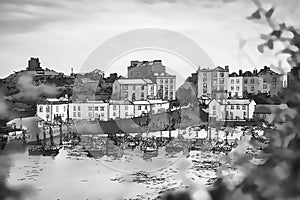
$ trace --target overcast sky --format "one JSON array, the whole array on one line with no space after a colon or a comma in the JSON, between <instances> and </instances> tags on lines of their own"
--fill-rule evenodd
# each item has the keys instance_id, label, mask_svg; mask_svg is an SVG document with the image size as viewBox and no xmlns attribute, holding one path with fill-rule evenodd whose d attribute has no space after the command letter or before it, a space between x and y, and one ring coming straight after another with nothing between
<instances>
[{"instance_id":1,"label":"overcast sky","mask_svg":"<svg viewBox=\"0 0 300 200\"><path fill-rule=\"evenodd\" d=\"M25 68L30 57L39 57L43 67L53 68L58 71L69 73L72 66L75 71L80 71L83 64L92 51L104 42L117 35L124 32L142 28L157 28L175 31L188 37L197 43L204 49L215 64L220 66L229 65L231 71L236 71L240 68L245 70L257 68L275 62L269 54L263 56L258 53L255 47L262 41L258 38L260 33L267 33L271 30L265 25L245 19L257 9L251 0L243 0L239 1L229 0L135 0L128 1L124 0L107 1L103 0L96 1L84 0L44 0L0 0L0 7L0 77L4 77L12 72ZM276 7L274 15L277 21L299 26L299 14L300 0L270 0ZM125 73L130 60L143 59L142 55L132 54L125 57L116 62L119 67L119 73ZM155 54L145 56L144 60L154 58L163 59L164 64L168 67L173 68L175 57L161 54ZM194 68L185 68L182 63L181 68L177 66L175 71L183 76L192 72ZM242 50L238 48L239 42L243 39L247 40L246 44ZM270 7L269 1L262 0L266 8Z\"/></svg>"}]
</instances>

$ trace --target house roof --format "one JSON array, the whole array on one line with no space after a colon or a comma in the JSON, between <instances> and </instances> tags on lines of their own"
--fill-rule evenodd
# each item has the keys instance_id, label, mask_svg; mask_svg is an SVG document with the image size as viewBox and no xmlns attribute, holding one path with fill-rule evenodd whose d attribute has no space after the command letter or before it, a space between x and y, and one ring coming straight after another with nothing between
<instances>
[{"instance_id":1,"label":"house roof","mask_svg":"<svg viewBox=\"0 0 300 200\"><path fill-rule=\"evenodd\" d=\"M134 101L133 104L138 105L149 105L150 104L149 101L144 100L140 100L138 101Z\"/></svg>"},{"instance_id":2,"label":"house roof","mask_svg":"<svg viewBox=\"0 0 300 200\"><path fill-rule=\"evenodd\" d=\"M149 100L147 101L151 104L161 104L168 103L168 101L165 101L161 99L151 99L153 100Z\"/></svg>"},{"instance_id":3,"label":"house roof","mask_svg":"<svg viewBox=\"0 0 300 200\"><path fill-rule=\"evenodd\" d=\"M254 114L270 114L274 112L275 110L279 109L283 109L288 108L287 104L275 105L267 105L259 104L258 106L257 104L254 112Z\"/></svg>"},{"instance_id":4,"label":"house roof","mask_svg":"<svg viewBox=\"0 0 300 200\"><path fill-rule=\"evenodd\" d=\"M108 103L111 105L132 105L133 103L131 101L127 100L112 100Z\"/></svg>"},{"instance_id":5,"label":"house roof","mask_svg":"<svg viewBox=\"0 0 300 200\"><path fill-rule=\"evenodd\" d=\"M230 99L226 101L227 103L227 105L247 105L251 103L250 99L234 99L232 100Z\"/></svg>"},{"instance_id":6,"label":"house roof","mask_svg":"<svg viewBox=\"0 0 300 200\"><path fill-rule=\"evenodd\" d=\"M6 123L9 125L14 124L14 123L18 125L19 124L21 124L21 122L25 124L27 124L31 122L34 122L43 121L43 119L37 116L32 116L34 117L17 118L12 119L12 120Z\"/></svg>"},{"instance_id":7,"label":"house roof","mask_svg":"<svg viewBox=\"0 0 300 200\"><path fill-rule=\"evenodd\" d=\"M149 79L118 79L118 82L121 84L125 84L126 86L126 84L130 85L135 84L140 85L144 85L150 83L154 83Z\"/></svg>"}]
</instances>

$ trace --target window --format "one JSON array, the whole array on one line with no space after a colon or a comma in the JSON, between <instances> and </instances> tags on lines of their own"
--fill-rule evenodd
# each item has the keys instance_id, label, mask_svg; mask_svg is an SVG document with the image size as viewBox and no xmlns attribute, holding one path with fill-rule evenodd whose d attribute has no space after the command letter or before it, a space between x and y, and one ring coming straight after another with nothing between
<instances>
[{"instance_id":1,"label":"window","mask_svg":"<svg viewBox=\"0 0 300 200\"><path fill-rule=\"evenodd\" d=\"M251 91L254 91L254 86L251 86Z\"/></svg>"},{"instance_id":2,"label":"window","mask_svg":"<svg viewBox=\"0 0 300 200\"><path fill-rule=\"evenodd\" d=\"M141 106L139 104L138 109L139 110L141 110Z\"/></svg>"},{"instance_id":3,"label":"window","mask_svg":"<svg viewBox=\"0 0 300 200\"><path fill-rule=\"evenodd\" d=\"M147 110L147 105L145 105L144 108L144 110Z\"/></svg>"},{"instance_id":4,"label":"window","mask_svg":"<svg viewBox=\"0 0 300 200\"><path fill-rule=\"evenodd\" d=\"M276 82L276 77L273 77L272 80L272 82Z\"/></svg>"},{"instance_id":5,"label":"window","mask_svg":"<svg viewBox=\"0 0 300 200\"><path fill-rule=\"evenodd\" d=\"M104 106L101 106L100 109L100 111L104 111Z\"/></svg>"},{"instance_id":6,"label":"window","mask_svg":"<svg viewBox=\"0 0 300 200\"><path fill-rule=\"evenodd\" d=\"M46 114L47 122L49 118L49 114Z\"/></svg>"},{"instance_id":7,"label":"window","mask_svg":"<svg viewBox=\"0 0 300 200\"><path fill-rule=\"evenodd\" d=\"M168 90L168 85L165 85L165 90Z\"/></svg>"},{"instance_id":8,"label":"window","mask_svg":"<svg viewBox=\"0 0 300 200\"><path fill-rule=\"evenodd\" d=\"M207 82L207 78L205 76L203 79L203 82Z\"/></svg>"},{"instance_id":9,"label":"window","mask_svg":"<svg viewBox=\"0 0 300 200\"><path fill-rule=\"evenodd\" d=\"M254 84L254 80L255 79L251 78L251 84Z\"/></svg>"},{"instance_id":10,"label":"window","mask_svg":"<svg viewBox=\"0 0 300 200\"><path fill-rule=\"evenodd\" d=\"M128 90L128 85L124 85L124 90Z\"/></svg>"},{"instance_id":11,"label":"window","mask_svg":"<svg viewBox=\"0 0 300 200\"><path fill-rule=\"evenodd\" d=\"M206 88L207 87L207 83L203 83L203 87Z\"/></svg>"},{"instance_id":12,"label":"window","mask_svg":"<svg viewBox=\"0 0 300 200\"><path fill-rule=\"evenodd\" d=\"M125 112L125 116L128 116L128 112Z\"/></svg>"},{"instance_id":13,"label":"window","mask_svg":"<svg viewBox=\"0 0 300 200\"><path fill-rule=\"evenodd\" d=\"M213 72L212 75L215 79L217 77L217 73L215 72Z\"/></svg>"},{"instance_id":14,"label":"window","mask_svg":"<svg viewBox=\"0 0 300 200\"><path fill-rule=\"evenodd\" d=\"M235 106L231 105L231 109L234 109L234 107Z\"/></svg>"},{"instance_id":15,"label":"window","mask_svg":"<svg viewBox=\"0 0 300 200\"><path fill-rule=\"evenodd\" d=\"M219 87L221 91L224 91L225 89L224 85L220 85Z\"/></svg>"},{"instance_id":16,"label":"window","mask_svg":"<svg viewBox=\"0 0 300 200\"><path fill-rule=\"evenodd\" d=\"M142 85L141 88L141 90L144 90L144 85Z\"/></svg>"},{"instance_id":17,"label":"window","mask_svg":"<svg viewBox=\"0 0 300 200\"><path fill-rule=\"evenodd\" d=\"M96 106L94 109L96 110L94 111L98 111L99 107Z\"/></svg>"},{"instance_id":18,"label":"window","mask_svg":"<svg viewBox=\"0 0 300 200\"><path fill-rule=\"evenodd\" d=\"M221 78L220 80L220 84L224 84L225 80L224 82L224 78Z\"/></svg>"},{"instance_id":19,"label":"window","mask_svg":"<svg viewBox=\"0 0 300 200\"><path fill-rule=\"evenodd\" d=\"M104 113L101 113L101 117L104 117Z\"/></svg>"},{"instance_id":20,"label":"window","mask_svg":"<svg viewBox=\"0 0 300 200\"><path fill-rule=\"evenodd\" d=\"M263 82L264 83L268 82L267 81L264 77Z\"/></svg>"},{"instance_id":21,"label":"window","mask_svg":"<svg viewBox=\"0 0 300 200\"><path fill-rule=\"evenodd\" d=\"M135 85L133 85L132 88L134 91L136 89Z\"/></svg>"},{"instance_id":22,"label":"window","mask_svg":"<svg viewBox=\"0 0 300 200\"><path fill-rule=\"evenodd\" d=\"M243 110L246 110L246 106L244 104L242 107Z\"/></svg>"},{"instance_id":23,"label":"window","mask_svg":"<svg viewBox=\"0 0 300 200\"><path fill-rule=\"evenodd\" d=\"M150 89L153 90L154 90L154 86L152 84Z\"/></svg>"},{"instance_id":24,"label":"window","mask_svg":"<svg viewBox=\"0 0 300 200\"><path fill-rule=\"evenodd\" d=\"M273 83L272 86L273 89L277 88L276 87L276 83Z\"/></svg>"},{"instance_id":25,"label":"window","mask_svg":"<svg viewBox=\"0 0 300 200\"><path fill-rule=\"evenodd\" d=\"M170 89L173 89L173 85L170 85Z\"/></svg>"},{"instance_id":26,"label":"window","mask_svg":"<svg viewBox=\"0 0 300 200\"><path fill-rule=\"evenodd\" d=\"M170 83L173 83L173 79L170 79Z\"/></svg>"},{"instance_id":27,"label":"window","mask_svg":"<svg viewBox=\"0 0 300 200\"><path fill-rule=\"evenodd\" d=\"M42 104L39 108L39 112L43 112L43 107Z\"/></svg>"},{"instance_id":28,"label":"window","mask_svg":"<svg viewBox=\"0 0 300 200\"><path fill-rule=\"evenodd\" d=\"M88 111L92 111L93 109L92 105L91 107L90 105L88 108Z\"/></svg>"},{"instance_id":29,"label":"window","mask_svg":"<svg viewBox=\"0 0 300 200\"><path fill-rule=\"evenodd\" d=\"M73 110L76 111L76 106L73 106Z\"/></svg>"},{"instance_id":30,"label":"window","mask_svg":"<svg viewBox=\"0 0 300 200\"><path fill-rule=\"evenodd\" d=\"M203 76L207 76L207 73L205 72L204 71Z\"/></svg>"},{"instance_id":31,"label":"window","mask_svg":"<svg viewBox=\"0 0 300 200\"><path fill-rule=\"evenodd\" d=\"M56 112L59 112L59 107L60 106L56 105Z\"/></svg>"},{"instance_id":32,"label":"window","mask_svg":"<svg viewBox=\"0 0 300 200\"><path fill-rule=\"evenodd\" d=\"M216 110L216 106L213 106L213 110Z\"/></svg>"},{"instance_id":33,"label":"window","mask_svg":"<svg viewBox=\"0 0 300 200\"><path fill-rule=\"evenodd\" d=\"M46 112L50 112L50 107L51 106L47 105L46 110Z\"/></svg>"},{"instance_id":34,"label":"window","mask_svg":"<svg viewBox=\"0 0 300 200\"><path fill-rule=\"evenodd\" d=\"M222 77L224 77L224 72L221 72L220 75Z\"/></svg>"},{"instance_id":35,"label":"window","mask_svg":"<svg viewBox=\"0 0 300 200\"><path fill-rule=\"evenodd\" d=\"M80 112L77 113L79 118L80 116L81 118L81 113Z\"/></svg>"},{"instance_id":36,"label":"window","mask_svg":"<svg viewBox=\"0 0 300 200\"><path fill-rule=\"evenodd\" d=\"M163 79L160 79L160 83L163 84Z\"/></svg>"},{"instance_id":37,"label":"window","mask_svg":"<svg viewBox=\"0 0 300 200\"><path fill-rule=\"evenodd\" d=\"M216 115L216 111L213 111L213 115Z\"/></svg>"},{"instance_id":38,"label":"window","mask_svg":"<svg viewBox=\"0 0 300 200\"><path fill-rule=\"evenodd\" d=\"M231 84L234 84L234 79L231 79Z\"/></svg>"},{"instance_id":39,"label":"window","mask_svg":"<svg viewBox=\"0 0 300 200\"><path fill-rule=\"evenodd\" d=\"M165 83L168 83L168 79L165 79Z\"/></svg>"},{"instance_id":40,"label":"window","mask_svg":"<svg viewBox=\"0 0 300 200\"><path fill-rule=\"evenodd\" d=\"M240 87L238 86L236 86L236 90L239 91L240 89Z\"/></svg>"},{"instance_id":41,"label":"window","mask_svg":"<svg viewBox=\"0 0 300 200\"><path fill-rule=\"evenodd\" d=\"M236 83L239 84L240 82L240 80L238 79L236 79Z\"/></svg>"},{"instance_id":42,"label":"window","mask_svg":"<svg viewBox=\"0 0 300 200\"><path fill-rule=\"evenodd\" d=\"M267 89L267 84L263 84L263 89Z\"/></svg>"},{"instance_id":43,"label":"window","mask_svg":"<svg viewBox=\"0 0 300 200\"><path fill-rule=\"evenodd\" d=\"M116 114L117 113L113 112L113 116L116 116Z\"/></svg>"},{"instance_id":44,"label":"window","mask_svg":"<svg viewBox=\"0 0 300 200\"><path fill-rule=\"evenodd\" d=\"M247 87L244 87L244 91L248 92L247 91Z\"/></svg>"},{"instance_id":45,"label":"window","mask_svg":"<svg viewBox=\"0 0 300 200\"><path fill-rule=\"evenodd\" d=\"M144 92L141 92L141 97L143 100L144 96Z\"/></svg>"},{"instance_id":46,"label":"window","mask_svg":"<svg viewBox=\"0 0 300 200\"><path fill-rule=\"evenodd\" d=\"M113 110L116 110L116 105L113 105Z\"/></svg>"},{"instance_id":47,"label":"window","mask_svg":"<svg viewBox=\"0 0 300 200\"><path fill-rule=\"evenodd\" d=\"M67 107L66 106L62 107L64 108L64 112L68 111L67 110Z\"/></svg>"},{"instance_id":48,"label":"window","mask_svg":"<svg viewBox=\"0 0 300 200\"><path fill-rule=\"evenodd\" d=\"M128 110L128 105L125 105L125 110Z\"/></svg>"},{"instance_id":49,"label":"window","mask_svg":"<svg viewBox=\"0 0 300 200\"><path fill-rule=\"evenodd\" d=\"M92 118L92 112L88 112L88 117L91 118Z\"/></svg>"},{"instance_id":50,"label":"window","mask_svg":"<svg viewBox=\"0 0 300 200\"><path fill-rule=\"evenodd\" d=\"M81 110L79 105L78 107L78 111L80 111Z\"/></svg>"},{"instance_id":51,"label":"window","mask_svg":"<svg viewBox=\"0 0 300 200\"><path fill-rule=\"evenodd\" d=\"M73 112L73 117L76 117L76 112Z\"/></svg>"},{"instance_id":52,"label":"window","mask_svg":"<svg viewBox=\"0 0 300 200\"><path fill-rule=\"evenodd\" d=\"M239 110L240 108L239 104L238 106L237 104L236 109Z\"/></svg>"},{"instance_id":53,"label":"window","mask_svg":"<svg viewBox=\"0 0 300 200\"><path fill-rule=\"evenodd\" d=\"M124 93L124 98L128 98L128 92L126 90Z\"/></svg>"},{"instance_id":54,"label":"window","mask_svg":"<svg viewBox=\"0 0 300 200\"><path fill-rule=\"evenodd\" d=\"M247 84L248 83L248 79L244 79L244 84Z\"/></svg>"}]
</instances>

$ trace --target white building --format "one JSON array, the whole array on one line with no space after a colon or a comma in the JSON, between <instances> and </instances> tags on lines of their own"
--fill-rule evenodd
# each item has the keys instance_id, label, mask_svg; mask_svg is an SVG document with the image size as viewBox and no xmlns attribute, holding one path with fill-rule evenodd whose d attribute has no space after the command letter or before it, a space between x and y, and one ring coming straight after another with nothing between
<instances>
[{"instance_id":1,"label":"white building","mask_svg":"<svg viewBox=\"0 0 300 200\"><path fill-rule=\"evenodd\" d=\"M109 104L109 119L124 118L130 118L134 117L134 107L133 103L128 100L111 100Z\"/></svg>"},{"instance_id":2,"label":"white building","mask_svg":"<svg viewBox=\"0 0 300 200\"><path fill-rule=\"evenodd\" d=\"M37 116L41 118L45 121L51 122L51 123L55 122L55 118L58 116L61 116L62 120L65 122L68 116L68 99L63 97L59 99L53 98L49 98L44 101L41 103L37 104Z\"/></svg>"},{"instance_id":3,"label":"white building","mask_svg":"<svg viewBox=\"0 0 300 200\"><path fill-rule=\"evenodd\" d=\"M229 75L228 86L227 85L228 91L228 95L233 98L242 98L243 96L243 77L241 76L239 76L235 73L233 73Z\"/></svg>"},{"instance_id":4,"label":"white building","mask_svg":"<svg viewBox=\"0 0 300 200\"><path fill-rule=\"evenodd\" d=\"M255 105L256 105L255 101L247 99L230 99L222 102L214 99L209 103L208 111L209 113L209 119L212 121L216 121L233 120L249 120L253 119L254 115Z\"/></svg>"},{"instance_id":5,"label":"white building","mask_svg":"<svg viewBox=\"0 0 300 200\"><path fill-rule=\"evenodd\" d=\"M151 108L150 106L151 110L151 114L155 114L165 112L169 109L170 104L169 101L165 101L160 99L154 99L152 100L148 100L148 103L149 101Z\"/></svg>"},{"instance_id":6,"label":"white building","mask_svg":"<svg viewBox=\"0 0 300 200\"><path fill-rule=\"evenodd\" d=\"M137 117L138 117L151 112L151 109L149 101L145 101L147 100L143 101L135 101L133 102L134 106L134 116Z\"/></svg>"},{"instance_id":7,"label":"white building","mask_svg":"<svg viewBox=\"0 0 300 200\"><path fill-rule=\"evenodd\" d=\"M105 121L108 120L109 116L108 115L108 103L101 101L78 101L69 104L69 110L70 114L69 115L71 119L76 120L82 120L84 119L89 120L93 120L97 119Z\"/></svg>"}]
</instances>

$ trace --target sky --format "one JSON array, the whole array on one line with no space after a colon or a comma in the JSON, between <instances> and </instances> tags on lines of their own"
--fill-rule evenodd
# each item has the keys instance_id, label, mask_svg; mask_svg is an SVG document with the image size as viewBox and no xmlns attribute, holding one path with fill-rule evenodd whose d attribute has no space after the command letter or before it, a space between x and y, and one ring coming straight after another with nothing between
<instances>
[{"instance_id":1,"label":"sky","mask_svg":"<svg viewBox=\"0 0 300 200\"><path fill-rule=\"evenodd\" d=\"M257 9L251 0L125 0L100 1L82 0L0 0L0 77L4 77L15 71L26 68L29 57L39 57L42 67L53 69L60 72L70 73L72 66L75 72L85 71L83 65L91 53L105 42L118 35L128 31L145 28L167 29L183 35L195 42L204 50L216 66L222 66L229 65L230 71L249 70L272 64L276 65L277 61L272 53L268 52L262 56L257 50L257 45L261 43L260 34L267 33L271 31L265 23L253 21L246 19ZM142 51L127 54L112 62L110 66L95 66L100 69L106 69L105 74L115 71L122 75L126 75L126 69L131 60L162 59L164 64L167 68L185 79L190 73L195 72L195 67L172 54L160 51L140 50ZM274 17L277 21L300 27L299 21L300 13L300 0L261 0L265 8L270 8L273 4L275 8ZM239 47L242 41L246 41L242 48ZM204 67L215 67L213 66L200 66Z\"/></svg>"}]
</instances>

